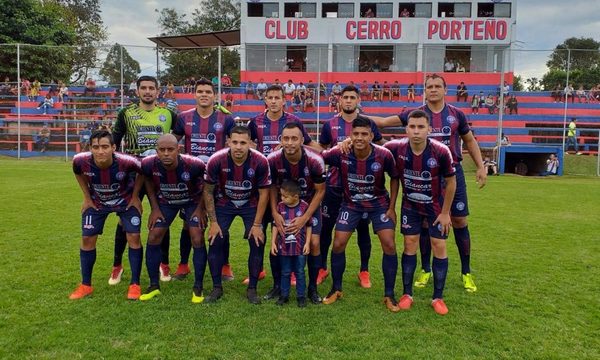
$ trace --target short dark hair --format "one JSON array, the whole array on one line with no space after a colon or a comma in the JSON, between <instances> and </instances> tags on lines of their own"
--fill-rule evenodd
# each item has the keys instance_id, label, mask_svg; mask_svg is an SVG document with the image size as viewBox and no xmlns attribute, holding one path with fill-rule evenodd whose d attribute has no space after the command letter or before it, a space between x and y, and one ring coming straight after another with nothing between
<instances>
[{"instance_id":1,"label":"short dark hair","mask_svg":"<svg viewBox=\"0 0 600 360\"><path fill-rule=\"evenodd\" d=\"M288 179L283 181L280 187L280 189L285 191L287 192L291 195L299 195L301 192L301 188L298 182L298 181L292 179Z\"/></svg>"},{"instance_id":2,"label":"short dark hair","mask_svg":"<svg viewBox=\"0 0 600 360\"><path fill-rule=\"evenodd\" d=\"M282 130L288 129L292 129L296 128L302 131L301 125L297 122L296 121L292 121L285 124Z\"/></svg>"},{"instance_id":3,"label":"short dark hair","mask_svg":"<svg viewBox=\"0 0 600 360\"><path fill-rule=\"evenodd\" d=\"M363 116L359 116L353 120L352 123L352 128L361 127L366 127L370 129L371 129L371 121L370 119Z\"/></svg>"},{"instance_id":4,"label":"short dark hair","mask_svg":"<svg viewBox=\"0 0 600 360\"><path fill-rule=\"evenodd\" d=\"M232 127L229 133L230 138L232 134L247 134L249 138L251 135L250 131L248 127L243 125L235 125L237 126Z\"/></svg>"},{"instance_id":5,"label":"short dark hair","mask_svg":"<svg viewBox=\"0 0 600 360\"><path fill-rule=\"evenodd\" d=\"M435 73L426 76L425 84L426 84L428 80L433 79L431 80L437 79L441 79L443 83L444 88L446 88L447 87L445 79L440 75Z\"/></svg>"},{"instance_id":6,"label":"short dark hair","mask_svg":"<svg viewBox=\"0 0 600 360\"><path fill-rule=\"evenodd\" d=\"M407 118L407 123L412 118L426 118L429 124L430 120L430 117L428 113L422 110L414 110L410 112Z\"/></svg>"},{"instance_id":7,"label":"short dark hair","mask_svg":"<svg viewBox=\"0 0 600 360\"><path fill-rule=\"evenodd\" d=\"M99 130L94 130L90 136L89 140L89 144L91 145L93 139L97 139L99 143L101 138L108 138L110 145L114 145L115 143L112 135L111 132L106 129L97 129Z\"/></svg>"},{"instance_id":8,"label":"short dark hair","mask_svg":"<svg viewBox=\"0 0 600 360\"><path fill-rule=\"evenodd\" d=\"M284 94L284 91L282 87L283 86L273 84L266 89L265 94L269 93L271 91L280 91L282 95L283 98Z\"/></svg>"},{"instance_id":9,"label":"short dark hair","mask_svg":"<svg viewBox=\"0 0 600 360\"><path fill-rule=\"evenodd\" d=\"M203 77L202 77L195 82L194 87L194 92L196 91L198 86L201 85L207 85L211 87L214 94L215 90L215 88L213 83L209 80Z\"/></svg>"},{"instance_id":10,"label":"short dark hair","mask_svg":"<svg viewBox=\"0 0 600 360\"><path fill-rule=\"evenodd\" d=\"M158 82L156 78L152 76L146 75L143 76L139 77L136 82L136 85L138 89L139 89L141 82L145 81L149 81L154 82L155 85L158 89Z\"/></svg>"},{"instance_id":11,"label":"short dark hair","mask_svg":"<svg viewBox=\"0 0 600 360\"><path fill-rule=\"evenodd\" d=\"M341 94L343 94L346 92L354 92L358 95L356 96L360 96L359 89L355 86L351 85L347 85L342 89Z\"/></svg>"}]
</instances>

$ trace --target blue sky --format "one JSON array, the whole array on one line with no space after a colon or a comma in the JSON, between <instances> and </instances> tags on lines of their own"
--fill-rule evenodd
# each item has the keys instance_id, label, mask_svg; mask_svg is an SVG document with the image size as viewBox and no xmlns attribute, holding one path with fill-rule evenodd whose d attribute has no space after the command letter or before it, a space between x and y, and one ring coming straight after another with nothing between
<instances>
[{"instance_id":1,"label":"blue sky","mask_svg":"<svg viewBox=\"0 0 600 360\"><path fill-rule=\"evenodd\" d=\"M553 48L569 37L593 37L600 42L600 12L592 6L595 1L583 0L517 0L517 47L528 51L515 55L515 72L525 78L533 76L540 77L546 70L545 64ZM142 1L102 0L101 6L103 21L109 32L109 43L119 42L121 44L141 46L150 46L154 45L146 38L158 35L159 31L157 24L158 13L154 10L172 6L181 13L191 13L199 4L198 0ZM127 49L133 57L140 62L144 73L155 73L156 59L154 51L140 47L132 47Z\"/></svg>"}]
</instances>

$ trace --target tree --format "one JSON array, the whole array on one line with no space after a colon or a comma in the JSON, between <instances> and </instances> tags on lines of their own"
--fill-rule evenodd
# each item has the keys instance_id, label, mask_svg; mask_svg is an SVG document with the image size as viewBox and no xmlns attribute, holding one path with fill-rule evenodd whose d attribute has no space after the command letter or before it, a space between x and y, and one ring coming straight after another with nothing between
<instances>
[{"instance_id":1,"label":"tree","mask_svg":"<svg viewBox=\"0 0 600 360\"><path fill-rule=\"evenodd\" d=\"M515 75L513 78L513 91L522 91L524 87L523 84L523 80L521 76L519 75Z\"/></svg>"},{"instance_id":2,"label":"tree","mask_svg":"<svg viewBox=\"0 0 600 360\"><path fill-rule=\"evenodd\" d=\"M102 78L110 84L121 84L121 44L115 43L111 48L107 55L99 74ZM122 49L123 55L123 83L126 84L136 80L141 70L139 62L131 57L125 48Z\"/></svg>"},{"instance_id":3,"label":"tree","mask_svg":"<svg viewBox=\"0 0 600 360\"><path fill-rule=\"evenodd\" d=\"M161 29L161 35L175 35L227 30L239 29L240 23L240 3L236 0L202 0L197 8L191 15L191 21L186 20L186 14L179 14L175 9L165 8L159 11L159 22ZM185 79L192 76L196 77L203 76L210 79L218 73L217 49L173 50L161 50L162 58L166 65L166 69L159 75L162 82L169 81L180 83ZM223 72L229 74L234 80L239 80L239 54L235 48L222 48L222 64Z\"/></svg>"},{"instance_id":4,"label":"tree","mask_svg":"<svg viewBox=\"0 0 600 360\"><path fill-rule=\"evenodd\" d=\"M539 79L535 77L531 77L531 78L526 79L525 82L527 85L527 90L531 92L536 91L541 91L541 88Z\"/></svg>"},{"instance_id":5,"label":"tree","mask_svg":"<svg viewBox=\"0 0 600 360\"><path fill-rule=\"evenodd\" d=\"M576 38L572 37L567 39L561 44L557 45L550 57L550 59L547 63L548 68L552 70L562 70L566 72L567 68L568 53L570 49L570 70L588 70L598 68L600 65L600 42L595 41L593 38Z\"/></svg>"}]
</instances>

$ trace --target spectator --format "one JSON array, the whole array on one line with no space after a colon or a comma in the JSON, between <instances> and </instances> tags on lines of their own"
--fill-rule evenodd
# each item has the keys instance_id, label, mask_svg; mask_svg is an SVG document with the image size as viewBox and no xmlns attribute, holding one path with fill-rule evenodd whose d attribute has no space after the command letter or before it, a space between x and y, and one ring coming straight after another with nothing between
<instances>
[{"instance_id":1,"label":"spectator","mask_svg":"<svg viewBox=\"0 0 600 360\"><path fill-rule=\"evenodd\" d=\"M371 8L368 8L365 13L364 16L366 18L374 18L375 16L375 14Z\"/></svg>"},{"instance_id":2,"label":"spectator","mask_svg":"<svg viewBox=\"0 0 600 360\"><path fill-rule=\"evenodd\" d=\"M581 155L581 154L578 150L577 133L576 124L577 120L576 118L572 118L570 123L569 123L567 136L567 140L565 144L565 153L567 153L570 146L571 145L573 146L575 151L577 155Z\"/></svg>"},{"instance_id":3,"label":"spectator","mask_svg":"<svg viewBox=\"0 0 600 360\"><path fill-rule=\"evenodd\" d=\"M464 73L466 72L466 68L459 62L457 62L456 68L456 72L460 72Z\"/></svg>"},{"instance_id":4,"label":"spectator","mask_svg":"<svg viewBox=\"0 0 600 360\"><path fill-rule=\"evenodd\" d=\"M368 60L364 59L366 60L361 61L359 65L359 72L366 72L370 71L370 66Z\"/></svg>"},{"instance_id":5,"label":"spectator","mask_svg":"<svg viewBox=\"0 0 600 360\"><path fill-rule=\"evenodd\" d=\"M129 85L128 89L128 93L127 93L130 98L135 98L136 96L137 84L135 80L133 80Z\"/></svg>"},{"instance_id":6,"label":"spectator","mask_svg":"<svg viewBox=\"0 0 600 360\"><path fill-rule=\"evenodd\" d=\"M485 107L486 96L484 95L483 91L480 91L479 96L479 102L480 100L479 107L481 108Z\"/></svg>"},{"instance_id":7,"label":"spectator","mask_svg":"<svg viewBox=\"0 0 600 360\"><path fill-rule=\"evenodd\" d=\"M408 9L404 8L403 9L400 14L400 17L410 17L410 13Z\"/></svg>"},{"instance_id":8,"label":"spectator","mask_svg":"<svg viewBox=\"0 0 600 360\"><path fill-rule=\"evenodd\" d=\"M373 85L372 87L371 96L371 100L374 101L381 101L381 86L377 80L376 80Z\"/></svg>"},{"instance_id":9,"label":"spectator","mask_svg":"<svg viewBox=\"0 0 600 360\"><path fill-rule=\"evenodd\" d=\"M562 102L562 94L561 85L559 84L557 84L551 93L551 97L552 97L554 102Z\"/></svg>"},{"instance_id":10,"label":"spectator","mask_svg":"<svg viewBox=\"0 0 600 360\"><path fill-rule=\"evenodd\" d=\"M26 78L22 78L24 79L21 82L22 94L26 96L27 96L28 101L31 101L31 92L30 94L31 89L31 85L30 81Z\"/></svg>"},{"instance_id":11,"label":"spectator","mask_svg":"<svg viewBox=\"0 0 600 360\"><path fill-rule=\"evenodd\" d=\"M494 99L492 94L488 94L487 98L485 100L485 106L487 107L489 114L494 114L496 110L496 102Z\"/></svg>"},{"instance_id":12,"label":"spectator","mask_svg":"<svg viewBox=\"0 0 600 360\"><path fill-rule=\"evenodd\" d=\"M170 81L167 83L167 87L166 94L165 98L174 99L175 99L175 94L176 92L174 84Z\"/></svg>"},{"instance_id":13,"label":"spectator","mask_svg":"<svg viewBox=\"0 0 600 360\"><path fill-rule=\"evenodd\" d=\"M528 172L528 168L523 159L521 159L515 166L515 174L523 176L526 176Z\"/></svg>"},{"instance_id":14,"label":"spectator","mask_svg":"<svg viewBox=\"0 0 600 360\"><path fill-rule=\"evenodd\" d=\"M455 66L452 60L447 58L444 64L444 71L447 72L454 72L455 70Z\"/></svg>"},{"instance_id":15,"label":"spectator","mask_svg":"<svg viewBox=\"0 0 600 360\"><path fill-rule=\"evenodd\" d=\"M50 93L47 93L45 97L38 105L37 109L43 109L43 114L46 115L49 108L53 108L54 104L54 100L53 99L50 95Z\"/></svg>"},{"instance_id":16,"label":"spectator","mask_svg":"<svg viewBox=\"0 0 600 360\"><path fill-rule=\"evenodd\" d=\"M289 104L291 103L296 87L293 82L290 78L287 83L283 85L283 88L286 102Z\"/></svg>"},{"instance_id":17,"label":"spectator","mask_svg":"<svg viewBox=\"0 0 600 360\"><path fill-rule=\"evenodd\" d=\"M306 97L304 101L304 105L303 112L306 112L309 107L315 108L314 107L314 89L312 89L308 88L306 93Z\"/></svg>"},{"instance_id":18,"label":"spectator","mask_svg":"<svg viewBox=\"0 0 600 360\"><path fill-rule=\"evenodd\" d=\"M268 88L268 85L265 83L263 78L261 78L259 83L257 84L256 88L257 96L259 100L264 100L267 88Z\"/></svg>"},{"instance_id":19,"label":"spectator","mask_svg":"<svg viewBox=\"0 0 600 360\"><path fill-rule=\"evenodd\" d=\"M299 92L302 97L304 97L306 96L306 92L307 88L306 87L303 83L304 82L300 82L298 86L296 88L297 92L298 90Z\"/></svg>"},{"instance_id":20,"label":"spectator","mask_svg":"<svg viewBox=\"0 0 600 360\"><path fill-rule=\"evenodd\" d=\"M579 88L577 89L576 94L579 103L582 103L582 97L587 103L587 98L586 93L584 89L583 85L580 84Z\"/></svg>"},{"instance_id":21,"label":"spectator","mask_svg":"<svg viewBox=\"0 0 600 360\"><path fill-rule=\"evenodd\" d=\"M332 86L332 90L331 88L333 94L339 97L341 95L342 87L339 82L340 81L336 81L334 85Z\"/></svg>"},{"instance_id":22,"label":"spectator","mask_svg":"<svg viewBox=\"0 0 600 360\"><path fill-rule=\"evenodd\" d=\"M61 81L60 81L58 85L59 86L58 97L59 102L64 102L69 96L69 90L65 83Z\"/></svg>"},{"instance_id":23,"label":"spectator","mask_svg":"<svg viewBox=\"0 0 600 360\"><path fill-rule=\"evenodd\" d=\"M56 96L58 92L58 87L54 79L52 79L49 86L48 91L52 97Z\"/></svg>"},{"instance_id":24,"label":"spectator","mask_svg":"<svg viewBox=\"0 0 600 360\"><path fill-rule=\"evenodd\" d=\"M574 93L573 95L574 89L572 85L573 84L567 84L564 89L564 91L565 101L568 102L570 98L571 99L571 103L574 103Z\"/></svg>"},{"instance_id":25,"label":"spectator","mask_svg":"<svg viewBox=\"0 0 600 360\"><path fill-rule=\"evenodd\" d=\"M223 93L224 98L225 100L224 102L225 106L230 113L232 112L232 110L234 103L233 93L230 91L225 93Z\"/></svg>"},{"instance_id":26,"label":"spectator","mask_svg":"<svg viewBox=\"0 0 600 360\"><path fill-rule=\"evenodd\" d=\"M90 77L90 78L87 79L85 83L85 89L83 95L85 97L95 97L96 95L96 84L95 80Z\"/></svg>"},{"instance_id":27,"label":"spectator","mask_svg":"<svg viewBox=\"0 0 600 360\"><path fill-rule=\"evenodd\" d=\"M391 96L390 100L391 100L395 97L397 97L399 101L401 96L400 91L400 85L397 79L391 87Z\"/></svg>"},{"instance_id":28,"label":"spectator","mask_svg":"<svg viewBox=\"0 0 600 360\"><path fill-rule=\"evenodd\" d=\"M300 91L296 89L293 94L292 102L292 106L294 110L295 114L299 112L304 108L303 103L303 97L300 92Z\"/></svg>"},{"instance_id":29,"label":"spectator","mask_svg":"<svg viewBox=\"0 0 600 360\"><path fill-rule=\"evenodd\" d=\"M221 78L221 83L222 87L223 87L230 92L232 90L230 89L233 85L232 79L228 76L225 72Z\"/></svg>"},{"instance_id":30,"label":"spectator","mask_svg":"<svg viewBox=\"0 0 600 360\"><path fill-rule=\"evenodd\" d=\"M373 63L371 66L370 71L373 72L379 72L381 71L381 67L379 63L378 59L375 59Z\"/></svg>"},{"instance_id":31,"label":"spectator","mask_svg":"<svg viewBox=\"0 0 600 360\"><path fill-rule=\"evenodd\" d=\"M462 101L467 102L468 100L468 93L466 85L461 81L459 85L457 87L456 101L459 102L463 99Z\"/></svg>"},{"instance_id":32,"label":"spectator","mask_svg":"<svg viewBox=\"0 0 600 360\"><path fill-rule=\"evenodd\" d=\"M474 114L478 114L479 107L479 103L480 99L479 100L479 95L476 94L472 96L471 103L471 113Z\"/></svg>"},{"instance_id":33,"label":"spectator","mask_svg":"<svg viewBox=\"0 0 600 360\"><path fill-rule=\"evenodd\" d=\"M485 157L483 163L484 168L486 169L486 173L489 175L499 175L497 169L497 163L489 158L490 157Z\"/></svg>"},{"instance_id":34,"label":"spectator","mask_svg":"<svg viewBox=\"0 0 600 360\"><path fill-rule=\"evenodd\" d=\"M513 93L507 101L506 105L508 109L510 115L514 114L518 114L518 101L515 95Z\"/></svg>"},{"instance_id":35,"label":"spectator","mask_svg":"<svg viewBox=\"0 0 600 360\"><path fill-rule=\"evenodd\" d=\"M384 81L383 85L382 86L382 100L387 97L390 102L392 99L390 86L387 81Z\"/></svg>"},{"instance_id":36,"label":"spectator","mask_svg":"<svg viewBox=\"0 0 600 360\"><path fill-rule=\"evenodd\" d=\"M329 102L330 111L333 112L339 112L339 107L338 109L339 101L338 97L331 93L328 100Z\"/></svg>"},{"instance_id":37,"label":"spectator","mask_svg":"<svg viewBox=\"0 0 600 360\"><path fill-rule=\"evenodd\" d=\"M50 131L47 125L45 124L44 124L38 135L37 143L38 147L42 153L46 151L50 140Z\"/></svg>"},{"instance_id":38,"label":"spectator","mask_svg":"<svg viewBox=\"0 0 600 360\"><path fill-rule=\"evenodd\" d=\"M212 77L211 81L213 84L216 89L218 87L219 79L218 75L216 75Z\"/></svg>"},{"instance_id":39,"label":"spectator","mask_svg":"<svg viewBox=\"0 0 600 360\"><path fill-rule=\"evenodd\" d=\"M541 176L545 176L558 175L559 160L555 154L550 154L550 158L546 160L546 170L539 175Z\"/></svg>"},{"instance_id":40,"label":"spectator","mask_svg":"<svg viewBox=\"0 0 600 360\"><path fill-rule=\"evenodd\" d=\"M507 98L509 96L510 88L509 84L505 81L503 87L502 86L503 97Z\"/></svg>"},{"instance_id":41,"label":"spectator","mask_svg":"<svg viewBox=\"0 0 600 360\"><path fill-rule=\"evenodd\" d=\"M177 114L179 112L178 109L178 103L175 98L171 98L173 99L167 99L165 103L165 107L173 112Z\"/></svg>"},{"instance_id":42,"label":"spectator","mask_svg":"<svg viewBox=\"0 0 600 360\"><path fill-rule=\"evenodd\" d=\"M313 94L313 97L316 90L316 84L313 83L310 79L307 85L307 90L312 90Z\"/></svg>"},{"instance_id":43,"label":"spectator","mask_svg":"<svg viewBox=\"0 0 600 360\"><path fill-rule=\"evenodd\" d=\"M82 129L81 129L79 134L80 136L80 148L81 152L89 151L88 150L89 145L89 141L91 134L91 130L88 128L84 128Z\"/></svg>"},{"instance_id":44,"label":"spectator","mask_svg":"<svg viewBox=\"0 0 600 360\"><path fill-rule=\"evenodd\" d=\"M252 81L248 81L246 84L245 89L246 99L255 99L255 89L253 84Z\"/></svg>"},{"instance_id":45,"label":"spectator","mask_svg":"<svg viewBox=\"0 0 600 360\"><path fill-rule=\"evenodd\" d=\"M360 94L361 100L365 101L369 99L371 94L369 88L368 84L366 80L365 79L360 87Z\"/></svg>"},{"instance_id":46,"label":"spectator","mask_svg":"<svg viewBox=\"0 0 600 360\"><path fill-rule=\"evenodd\" d=\"M501 135L500 145L503 147L512 145L508 137L502 132ZM493 158L496 159L498 154L497 153L500 146L499 147L498 145L493 148Z\"/></svg>"},{"instance_id":47,"label":"spectator","mask_svg":"<svg viewBox=\"0 0 600 360\"><path fill-rule=\"evenodd\" d=\"M412 83L408 86L407 91L407 101L411 102L411 100L414 104L415 100L415 87L414 83Z\"/></svg>"},{"instance_id":48,"label":"spectator","mask_svg":"<svg viewBox=\"0 0 600 360\"><path fill-rule=\"evenodd\" d=\"M320 97L322 97L326 98L327 96L327 86L322 79L319 86L319 89Z\"/></svg>"}]
</instances>

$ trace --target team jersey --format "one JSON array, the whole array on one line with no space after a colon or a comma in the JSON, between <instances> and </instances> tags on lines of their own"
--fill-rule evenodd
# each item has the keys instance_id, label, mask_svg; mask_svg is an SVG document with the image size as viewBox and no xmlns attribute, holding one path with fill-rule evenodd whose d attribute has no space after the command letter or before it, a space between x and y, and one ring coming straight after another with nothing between
<instances>
[{"instance_id":1,"label":"team jersey","mask_svg":"<svg viewBox=\"0 0 600 360\"><path fill-rule=\"evenodd\" d=\"M448 147L436 140L428 138L425 150L419 155L413 154L408 138L387 142L384 146L392 152L400 178L402 186L402 209L415 209L419 214L436 216L440 214L443 206L444 198L444 185L443 178L454 176L455 172L451 153Z\"/></svg>"},{"instance_id":2,"label":"team jersey","mask_svg":"<svg viewBox=\"0 0 600 360\"><path fill-rule=\"evenodd\" d=\"M390 201L389 194L385 186L386 181L385 176L386 171L391 178L399 178L393 156L390 151L381 146L371 144L372 150L369 156L364 160L358 160L352 151L348 154L343 154L340 149L336 148L323 152L323 157L326 164L339 168L341 178L345 180L342 182L343 198L343 204L351 209L361 211L368 211L374 209L388 208Z\"/></svg>"},{"instance_id":3,"label":"team jersey","mask_svg":"<svg viewBox=\"0 0 600 360\"><path fill-rule=\"evenodd\" d=\"M176 114L170 110L162 107L156 106L150 111L146 111L140 108L138 104L133 103L119 111L113 130L113 137L118 149L123 139L125 142L124 152L142 157L154 154L158 139L161 135L169 133L177 118Z\"/></svg>"},{"instance_id":4,"label":"team jersey","mask_svg":"<svg viewBox=\"0 0 600 360\"><path fill-rule=\"evenodd\" d=\"M306 242L306 225L296 234L286 234L285 237L278 233L277 238L277 244L280 256L295 256L303 254L303 248ZM295 207L290 207L281 202L278 203L277 208L277 212L284 218L284 225L289 225L292 220L305 214L308 209L309 205L306 201L301 200Z\"/></svg>"},{"instance_id":5,"label":"team jersey","mask_svg":"<svg viewBox=\"0 0 600 360\"><path fill-rule=\"evenodd\" d=\"M296 164L291 164L284 155L283 149L278 150L270 154L267 158L269 163L270 171L272 179L272 183L280 187L285 180L294 180L299 182L301 190L300 198L307 202L311 201L315 193L315 184L321 184L325 182L325 167L324 162L321 156L308 148L303 147L300 161Z\"/></svg>"},{"instance_id":6,"label":"team jersey","mask_svg":"<svg viewBox=\"0 0 600 360\"><path fill-rule=\"evenodd\" d=\"M324 123L319 138L319 142L322 146L331 148L337 145L337 143L342 142L346 139L351 136L352 130L352 121L346 121L338 114ZM327 177L327 186L335 188L342 188L342 183L341 179L338 175L338 171L336 167L329 167ZM374 122L369 119L374 137L372 142L377 142L382 140L382 135ZM359 115L357 117L364 117Z\"/></svg>"},{"instance_id":7,"label":"team jersey","mask_svg":"<svg viewBox=\"0 0 600 360\"><path fill-rule=\"evenodd\" d=\"M267 158L256 150L250 149L246 161L240 166L236 165L231 157L229 147L219 151L212 155L209 159L205 176L205 183L215 185L215 197L217 206L223 206L231 204L238 208L244 206L255 207L258 205L259 193L259 189L266 188L271 185L271 178Z\"/></svg>"},{"instance_id":8,"label":"team jersey","mask_svg":"<svg viewBox=\"0 0 600 360\"><path fill-rule=\"evenodd\" d=\"M429 137L439 141L449 147L454 161L458 163L462 161L462 157L461 136L468 134L471 130L468 124L465 114L459 109L446 103L441 112L437 113L432 112L427 105L422 105L416 109L426 111L430 117L431 121L432 130ZM408 116L413 109L403 111L399 116L404 127L407 125Z\"/></svg>"},{"instance_id":9,"label":"team jersey","mask_svg":"<svg viewBox=\"0 0 600 360\"><path fill-rule=\"evenodd\" d=\"M266 116L267 112L264 112L248 120L248 127L250 130L252 140L257 144L257 150L261 152L266 156L275 150L279 146L283 129L287 123L293 122L298 123L304 138L304 145L308 145L311 141L310 136L305 129L300 119L294 115L286 112L276 121L271 120Z\"/></svg>"},{"instance_id":10,"label":"team jersey","mask_svg":"<svg viewBox=\"0 0 600 360\"><path fill-rule=\"evenodd\" d=\"M195 107L179 114L173 129L173 134L185 137L185 152L193 156L197 156L205 162L207 162L209 157L216 152L226 147L226 142L230 129L236 125L231 115L215 110L209 117L205 118L201 117Z\"/></svg>"},{"instance_id":11,"label":"team jersey","mask_svg":"<svg viewBox=\"0 0 600 360\"><path fill-rule=\"evenodd\" d=\"M103 210L119 211L124 210L131 199L134 187L136 174L141 173L141 164L136 158L128 155L115 153L113 156L113 162L111 166L106 169L101 169L95 164L91 152L86 152L75 155L73 159L73 173L84 176L87 182L89 194L92 200L98 209Z\"/></svg>"},{"instance_id":12,"label":"team jersey","mask_svg":"<svg viewBox=\"0 0 600 360\"><path fill-rule=\"evenodd\" d=\"M187 205L191 203L198 203L201 199L203 188L205 170L206 166L201 159L188 155L183 154L178 156L178 164L176 169L172 170L166 170L156 154L142 159L142 171L145 177L151 180L154 186L157 199L160 205L177 205L175 206Z\"/></svg>"}]
</instances>

